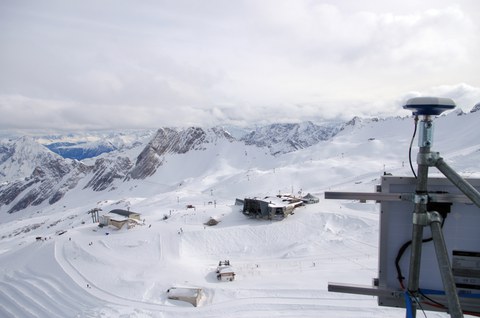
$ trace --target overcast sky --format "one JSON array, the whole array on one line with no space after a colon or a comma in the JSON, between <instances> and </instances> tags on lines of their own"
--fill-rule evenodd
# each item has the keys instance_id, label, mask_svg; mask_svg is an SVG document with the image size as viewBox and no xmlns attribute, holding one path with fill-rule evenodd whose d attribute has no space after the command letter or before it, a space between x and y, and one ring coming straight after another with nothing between
<instances>
[{"instance_id":1,"label":"overcast sky","mask_svg":"<svg viewBox=\"0 0 480 318\"><path fill-rule=\"evenodd\" d=\"M406 0L401 1L311 0L97 0L47 1L0 0L0 129L20 128L77 129L156 128L163 126L212 125L246 125L328 119L349 119L354 116L408 115L401 107L406 98L422 95L450 97L466 112L480 101L480 1Z\"/></svg>"}]
</instances>

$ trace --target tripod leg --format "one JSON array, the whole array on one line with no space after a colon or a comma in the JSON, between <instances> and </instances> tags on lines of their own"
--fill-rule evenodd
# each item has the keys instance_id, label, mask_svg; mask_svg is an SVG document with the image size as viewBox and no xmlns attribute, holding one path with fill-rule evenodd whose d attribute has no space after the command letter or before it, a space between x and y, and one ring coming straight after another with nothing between
<instances>
[{"instance_id":1,"label":"tripod leg","mask_svg":"<svg viewBox=\"0 0 480 318\"><path fill-rule=\"evenodd\" d=\"M435 250L442 280L448 302L448 307L451 317L458 318L463 317L463 315L455 284L449 259L441 227L442 218L438 212L429 213L431 232L435 247Z\"/></svg>"}]
</instances>

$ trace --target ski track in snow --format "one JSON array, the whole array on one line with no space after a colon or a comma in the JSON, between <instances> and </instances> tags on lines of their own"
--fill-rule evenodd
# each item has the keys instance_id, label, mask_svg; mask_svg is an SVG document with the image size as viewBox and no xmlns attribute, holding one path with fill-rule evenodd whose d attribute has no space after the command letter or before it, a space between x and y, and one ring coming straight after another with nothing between
<instances>
[{"instance_id":1,"label":"ski track in snow","mask_svg":"<svg viewBox=\"0 0 480 318\"><path fill-rule=\"evenodd\" d=\"M34 263L29 263L10 273L3 276L0 286L1 313L2 317L73 317L77 316L96 317L102 312L112 315L130 311L133 307L137 312L130 312L133 316L145 314L161 317L219 317L223 316L240 317L270 317L274 311L278 317L290 317L292 312L302 311L302 316L311 317L318 316L318 312L357 314L351 307L371 307L374 301L371 297L367 298L358 296L339 297L327 292L324 285L318 289L302 288L285 289L280 287L262 288L243 286L237 287L231 284L206 283L204 288L205 298L200 307L194 308L183 306L176 306L162 300L155 302L128 298L97 285L95 281L84 275L75 265L76 257L93 262L98 261L99 255L92 254L82 241L77 242L76 236L71 241L65 236L42 242L34 242L23 248L34 254L32 260L40 253L52 274L47 274L36 267ZM256 285L255 280L274 274L280 277L294 271L305 273L322 273L321 264L342 264L346 260L373 274L375 269L361 264L365 255L374 253L375 248L367 244L361 249L355 247L357 243L341 240L345 249L336 251L333 247L320 254L279 259L275 255L253 261L236 261L235 266L239 276ZM167 232L153 234L151 244L156 245L159 268L165 260L178 258L178 243L183 239L182 235L187 236L204 232L204 230L191 230L187 227L181 236L171 226ZM110 252L112 242L107 243L103 238L98 241L98 246ZM364 317L374 317L379 310L372 308L363 312ZM255 225L261 232L269 230L267 225ZM215 266L211 264L206 266L205 271L214 270ZM39 251L35 251L38 243L41 247ZM318 265L312 265L312 258ZM146 294L152 291L146 290Z\"/></svg>"},{"instance_id":2,"label":"ski track in snow","mask_svg":"<svg viewBox=\"0 0 480 318\"><path fill-rule=\"evenodd\" d=\"M379 219L375 212L353 210L359 203L344 203L342 213L312 213L312 207L299 209L295 214L283 221L246 220L248 225L235 226L235 220L245 217L237 212L224 213L226 225L207 229L194 224L185 224L186 220L195 220L195 213L183 213L175 222L175 217L168 223L155 224L151 229L144 227L128 231L118 231L107 236L92 225L84 225L82 230L40 242L25 243L17 252L12 248L0 255L14 259L21 254L31 254L18 267L3 274L0 286L0 317L114 317L124 315L131 317L293 317L300 315L306 317L330 316L341 317L401 317L401 310L377 308L375 298L362 296L329 293L326 289L327 281L346 274L350 277L373 277L376 273L376 259L377 245L368 240L377 235L374 225ZM100 271L106 266L124 263L128 266L145 263L119 251L131 251L133 256L139 248L148 262L153 262L159 271L175 276L171 269L172 264L194 263L200 270L193 270L205 278L184 283L179 277L172 277L172 284L202 286L205 296L200 306L195 308L175 301L166 300L164 278L155 283L155 278L135 297L128 297L92 273L96 263ZM239 280L232 283L218 283L212 276L216 261L226 253L230 253ZM254 241L274 239L279 250L271 251L265 249L269 244L261 244L259 250L242 255L231 243L241 238L247 239L244 247L255 248ZM121 276L119 268L111 268L117 276ZM314 283L304 284L309 277L314 279ZM138 271L150 271L148 265ZM42 259L40 264L34 263L36 258ZM210 242L215 242L215 248L209 247ZM178 234L180 227L185 232Z\"/></svg>"}]
</instances>

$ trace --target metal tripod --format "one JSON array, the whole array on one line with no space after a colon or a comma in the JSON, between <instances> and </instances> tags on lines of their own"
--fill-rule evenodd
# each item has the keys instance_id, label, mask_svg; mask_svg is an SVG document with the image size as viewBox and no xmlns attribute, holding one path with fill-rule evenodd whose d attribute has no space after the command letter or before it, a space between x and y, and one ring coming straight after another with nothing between
<instances>
[{"instance_id":1,"label":"metal tripod","mask_svg":"<svg viewBox=\"0 0 480 318\"><path fill-rule=\"evenodd\" d=\"M412 240L408 284L408 293L414 297L419 296L419 279L422 249L423 231L425 226L430 226L435 247L435 251L443 284L448 302L448 311L451 317L463 317L462 311L452 271L447 249L445 243L441 226L442 222L442 216L436 211L431 212L427 211L427 205L429 198L427 187L428 181L428 173L429 167L435 167L475 204L480 207L480 193L445 163L438 152L431 152L433 129L433 123L430 114L416 114L421 115L422 119L419 123L419 152L417 157L418 171L416 190L414 197L414 204ZM414 317L416 317L416 303L411 301L412 305L411 311Z\"/></svg>"}]
</instances>

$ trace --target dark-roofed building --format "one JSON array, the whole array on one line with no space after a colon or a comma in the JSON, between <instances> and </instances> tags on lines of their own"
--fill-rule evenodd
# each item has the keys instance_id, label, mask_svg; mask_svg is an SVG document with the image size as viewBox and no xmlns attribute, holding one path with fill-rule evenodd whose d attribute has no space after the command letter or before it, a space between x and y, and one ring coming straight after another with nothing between
<instances>
[{"instance_id":1,"label":"dark-roofed building","mask_svg":"<svg viewBox=\"0 0 480 318\"><path fill-rule=\"evenodd\" d=\"M111 213L116 214L122 216L133 219L140 220L140 214L138 213L127 210L119 209L115 209L108 212Z\"/></svg>"},{"instance_id":2,"label":"dark-roofed building","mask_svg":"<svg viewBox=\"0 0 480 318\"><path fill-rule=\"evenodd\" d=\"M292 213L295 208L303 204L301 200L294 198L290 196L277 196L273 197L265 197L264 199L254 198L253 199L245 198L244 201L243 213L251 217L269 219L279 218L281 219Z\"/></svg>"}]
</instances>

